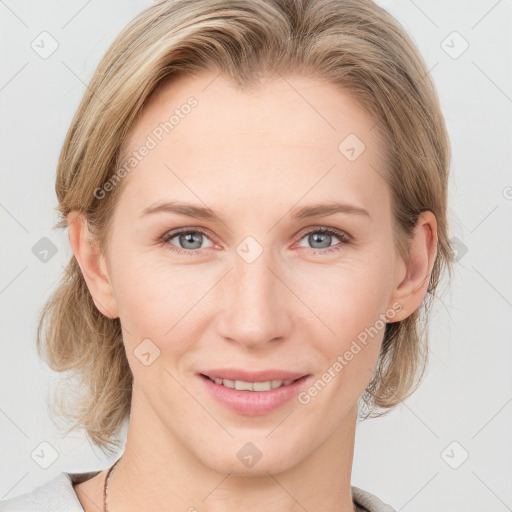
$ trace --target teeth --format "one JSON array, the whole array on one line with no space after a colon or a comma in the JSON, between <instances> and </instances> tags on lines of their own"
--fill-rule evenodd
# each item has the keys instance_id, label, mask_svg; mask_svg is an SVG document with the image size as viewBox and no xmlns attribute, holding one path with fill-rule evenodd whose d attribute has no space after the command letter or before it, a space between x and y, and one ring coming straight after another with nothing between
<instances>
[{"instance_id":1,"label":"teeth","mask_svg":"<svg viewBox=\"0 0 512 512\"><path fill-rule=\"evenodd\" d=\"M247 382L238 380L234 380L215 378L216 379L209 379L212 380L217 384L223 385L232 389L242 390L257 391L268 391L279 387L288 385L295 381L291 379L283 381L274 381L276 380L261 382Z\"/></svg>"}]
</instances>

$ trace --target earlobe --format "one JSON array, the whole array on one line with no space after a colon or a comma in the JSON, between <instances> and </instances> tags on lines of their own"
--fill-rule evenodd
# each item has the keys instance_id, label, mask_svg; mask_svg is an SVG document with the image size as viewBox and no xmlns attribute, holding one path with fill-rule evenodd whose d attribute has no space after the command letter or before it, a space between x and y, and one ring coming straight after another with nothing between
<instances>
[{"instance_id":1,"label":"earlobe","mask_svg":"<svg viewBox=\"0 0 512 512\"><path fill-rule=\"evenodd\" d=\"M405 265L405 276L402 275L395 289L390 303L399 302L402 307L400 311L393 319L394 323L408 317L421 305L427 292L431 274L437 253L437 222L434 214L430 211L425 211L419 216L410 245L409 261Z\"/></svg>"},{"instance_id":2,"label":"earlobe","mask_svg":"<svg viewBox=\"0 0 512 512\"><path fill-rule=\"evenodd\" d=\"M86 216L82 212L74 211L69 213L67 217L68 225L68 235L71 247L79 265L90 293L97 308L103 315L113 319L119 316L111 282L104 256L98 246L94 241L89 230Z\"/></svg>"}]
</instances>

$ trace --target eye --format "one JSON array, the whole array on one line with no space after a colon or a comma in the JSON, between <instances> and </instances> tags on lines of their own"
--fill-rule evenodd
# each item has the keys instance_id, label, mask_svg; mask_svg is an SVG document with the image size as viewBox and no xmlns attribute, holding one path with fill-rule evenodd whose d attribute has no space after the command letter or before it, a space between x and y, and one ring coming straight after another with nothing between
<instances>
[{"instance_id":1,"label":"eye","mask_svg":"<svg viewBox=\"0 0 512 512\"><path fill-rule=\"evenodd\" d=\"M206 247L202 247L204 240L209 240L205 231L199 228L181 228L164 234L159 241L163 246L176 253L190 256L201 253L206 248L212 248L214 243ZM351 241L351 237L344 232L333 228L317 227L302 234L300 240L307 238L307 242L312 244L314 250L313 254L319 253L324 254L328 252L336 252ZM341 243L334 246L330 246L333 238L338 239ZM174 238L177 241L173 242Z\"/></svg>"},{"instance_id":2,"label":"eye","mask_svg":"<svg viewBox=\"0 0 512 512\"><path fill-rule=\"evenodd\" d=\"M351 241L351 237L342 231L331 228L319 227L302 234L301 240L307 237L307 243L312 244L314 250L315 248L314 254L320 253L324 254L327 252L336 252ZM331 246L330 243L334 237L341 241L341 243L335 246Z\"/></svg>"},{"instance_id":3,"label":"eye","mask_svg":"<svg viewBox=\"0 0 512 512\"><path fill-rule=\"evenodd\" d=\"M194 229L186 228L180 230L176 230L165 234L160 241L164 245L170 250L177 252L179 254L193 255L201 252L204 247L201 247L204 239L208 239L205 232L197 228ZM171 240L176 239L178 244L182 246L176 246Z\"/></svg>"}]
</instances>

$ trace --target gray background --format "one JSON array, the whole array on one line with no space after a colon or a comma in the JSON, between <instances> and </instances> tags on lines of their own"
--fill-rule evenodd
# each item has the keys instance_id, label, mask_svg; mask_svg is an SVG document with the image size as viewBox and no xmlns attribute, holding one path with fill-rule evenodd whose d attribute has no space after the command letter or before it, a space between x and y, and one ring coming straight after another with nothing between
<instances>
[{"instance_id":1,"label":"gray background","mask_svg":"<svg viewBox=\"0 0 512 512\"><path fill-rule=\"evenodd\" d=\"M453 154L450 188L450 236L455 239L459 259L451 286L435 303L431 329L431 361L424 382L417 392L387 416L358 424L352 483L371 492L401 511L512 511L512 371L512 280L512 199L511 147L512 133L511 0L477 1L378 1L402 23L421 50L437 86L451 139ZM40 309L55 286L71 254L66 232L53 231L55 212L54 174L60 148L72 117L99 60L117 34L149 1L0 1L0 29L2 64L0 79L1 123L1 153L0 222L2 233L0 276L0 306L2 343L0 429L1 437L0 500L16 496L48 481L62 471L74 472L103 469L117 458L107 459L78 432L62 436L47 413L47 396L60 378L36 357L35 330ZM46 30L59 46L47 59L33 49ZM45 262L36 256L41 238L51 239L57 252Z\"/></svg>"}]
</instances>

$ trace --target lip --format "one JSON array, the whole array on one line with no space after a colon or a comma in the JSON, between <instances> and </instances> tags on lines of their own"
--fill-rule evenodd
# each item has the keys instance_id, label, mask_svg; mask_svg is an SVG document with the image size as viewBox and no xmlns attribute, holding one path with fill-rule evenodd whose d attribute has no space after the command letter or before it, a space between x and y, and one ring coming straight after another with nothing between
<instances>
[{"instance_id":1,"label":"lip","mask_svg":"<svg viewBox=\"0 0 512 512\"><path fill-rule=\"evenodd\" d=\"M259 416L268 414L278 409L294 398L305 386L312 376L298 374L298 379L288 385L266 391L253 391L232 389L214 382L203 374L197 374L198 377L214 399L229 409L239 414L247 416ZM288 379L278 378L274 379L270 378L254 377L254 373L248 374L246 371L243 378L233 379L230 380L242 380L247 379L250 374L251 382L263 382L266 380L286 380ZM282 371L279 375L290 376L290 372L284 373ZM275 371L272 375L278 375Z\"/></svg>"},{"instance_id":2,"label":"lip","mask_svg":"<svg viewBox=\"0 0 512 512\"><path fill-rule=\"evenodd\" d=\"M294 380L306 375L305 373L293 372L282 370L263 370L250 372L242 369L232 368L221 368L202 371L200 373L213 379L217 378L233 380L238 380L248 382L263 382L271 380Z\"/></svg>"}]
</instances>

